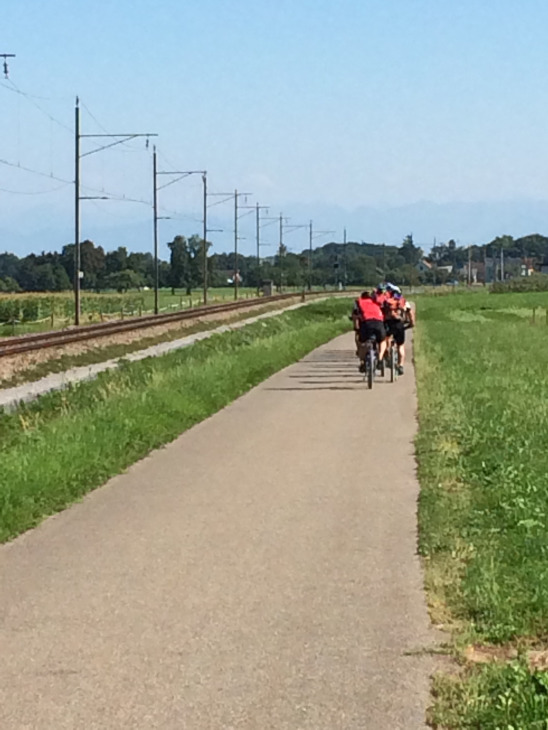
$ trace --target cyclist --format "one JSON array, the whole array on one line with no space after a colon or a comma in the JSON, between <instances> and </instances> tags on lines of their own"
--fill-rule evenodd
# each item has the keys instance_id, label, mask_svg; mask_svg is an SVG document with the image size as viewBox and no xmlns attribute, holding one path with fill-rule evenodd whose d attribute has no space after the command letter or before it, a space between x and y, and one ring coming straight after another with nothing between
<instances>
[{"instance_id":1,"label":"cyclist","mask_svg":"<svg viewBox=\"0 0 548 730\"><path fill-rule=\"evenodd\" d=\"M359 334L360 316L359 299L355 299L353 305L350 317L349 318L352 322L355 335L356 351L356 355L359 356Z\"/></svg>"},{"instance_id":2,"label":"cyclist","mask_svg":"<svg viewBox=\"0 0 548 730\"><path fill-rule=\"evenodd\" d=\"M382 307L385 300L389 296L388 289L388 285L384 283L379 283L376 288L372 295L377 303Z\"/></svg>"},{"instance_id":3,"label":"cyclist","mask_svg":"<svg viewBox=\"0 0 548 730\"><path fill-rule=\"evenodd\" d=\"M362 344L371 339L376 340L378 347L378 362L380 367L386 348L386 332L384 324L384 316L383 311L376 298L376 292L371 292L363 291L358 301L359 313L359 342ZM362 357L364 349L360 348L360 372L364 372L365 368L365 359Z\"/></svg>"},{"instance_id":4,"label":"cyclist","mask_svg":"<svg viewBox=\"0 0 548 730\"><path fill-rule=\"evenodd\" d=\"M402 295L401 291L398 287L391 285L388 295L383 304L383 311L385 324L388 337L392 336L398 348L399 361L398 368L398 373L402 376L404 372L405 356L405 325L414 326L414 314L410 305Z\"/></svg>"}]
</instances>

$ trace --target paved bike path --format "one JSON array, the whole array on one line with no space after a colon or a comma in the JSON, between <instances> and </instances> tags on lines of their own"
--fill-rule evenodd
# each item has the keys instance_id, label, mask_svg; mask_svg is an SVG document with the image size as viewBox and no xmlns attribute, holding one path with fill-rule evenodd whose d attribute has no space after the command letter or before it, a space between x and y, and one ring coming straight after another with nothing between
<instances>
[{"instance_id":1,"label":"paved bike path","mask_svg":"<svg viewBox=\"0 0 548 730\"><path fill-rule=\"evenodd\" d=\"M351 333L322 347L114 479L81 502L0 549L0 727L12 730L223 729L268 730L387 730L423 728L432 660L420 651L434 642L427 616L416 549L416 484L412 442L415 430L415 401L412 368L396 384L380 383L369 393L357 371Z\"/></svg>"}]
</instances>

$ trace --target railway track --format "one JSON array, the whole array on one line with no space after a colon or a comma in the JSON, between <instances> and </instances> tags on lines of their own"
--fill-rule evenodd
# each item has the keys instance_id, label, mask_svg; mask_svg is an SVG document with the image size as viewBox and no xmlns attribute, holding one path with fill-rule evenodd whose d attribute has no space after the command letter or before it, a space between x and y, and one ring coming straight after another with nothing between
<instances>
[{"instance_id":1,"label":"railway track","mask_svg":"<svg viewBox=\"0 0 548 730\"><path fill-rule=\"evenodd\" d=\"M187 310L155 315L149 315L111 322L86 325L67 329L6 338L0 338L0 357L60 346L70 343L79 342L100 337L107 337L114 334L146 328L194 318L204 315L229 312L235 310L263 305L293 298L300 296L292 293L243 300L227 303L201 306Z\"/></svg>"}]
</instances>

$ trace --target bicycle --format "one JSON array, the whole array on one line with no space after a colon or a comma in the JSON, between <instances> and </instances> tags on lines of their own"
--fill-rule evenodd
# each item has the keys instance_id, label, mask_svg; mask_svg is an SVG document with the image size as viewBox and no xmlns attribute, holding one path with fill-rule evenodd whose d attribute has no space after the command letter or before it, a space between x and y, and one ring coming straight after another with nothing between
<instances>
[{"instance_id":1,"label":"bicycle","mask_svg":"<svg viewBox=\"0 0 548 730\"><path fill-rule=\"evenodd\" d=\"M395 381L400 373L400 359L399 348L392 334L389 337L389 342L387 343L386 356L390 373L390 382L395 382ZM404 330L410 329L414 326L409 322L404 322Z\"/></svg>"},{"instance_id":2,"label":"bicycle","mask_svg":"<svg viewBox=\"0 0 548 730\"><path fill-rule=\"evenodd\" d=\"M390 336L386 352L386 357L390 374L390 382L394 383L397 378L399 363L399 353L398 348L393 336Z\"/></svg>"},{"instance_id":3,"label":"bicycle","mask_svg":"<svg viewBox=\"0 0 548 730\"><path fill-rule=\"evenodd\" d=\"M366 340L361 345L362 350L360 354L363 354L362 359L364 363L364 380L366 380L368 389L372 389L374 380L374 376L378 362L378 344L377 339L373 337ZM381 373L384 375L384 365Z\"/></svg>"}]
</instances>

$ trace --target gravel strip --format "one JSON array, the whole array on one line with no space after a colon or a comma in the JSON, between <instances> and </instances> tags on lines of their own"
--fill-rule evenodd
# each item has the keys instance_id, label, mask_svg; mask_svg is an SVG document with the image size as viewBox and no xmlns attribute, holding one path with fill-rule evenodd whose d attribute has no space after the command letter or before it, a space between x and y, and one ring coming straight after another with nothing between
<instances>
[{"instance_id":1,"label":"gravel strip","mask_svg":"<svg viewBox=\"0 0 548 730\"><path fill-rule=\"evenodd\" d=\"M61 373L50 374L36 381L0 390L0 409L7 411L12 411L22 402L29 402L51 391L63 389L70 384L95 378L99 373L118 367L121 362L137 361L150 357L157 357L182 348L190 346L213 335L239 329L249 324L278 315L283 312L299 308L309 303L305 302L292 305L282 310L278 309L230 324L219 326L211 330L200 332L175 340L154 345L145 349L134 352L121 357L90 365L75 367ZM322 300L314 298L314 302Z\"/></svg>"}]
</instances>

